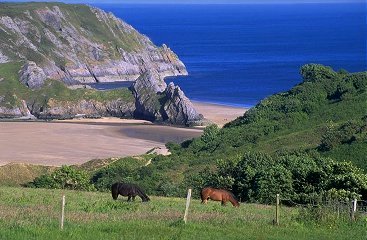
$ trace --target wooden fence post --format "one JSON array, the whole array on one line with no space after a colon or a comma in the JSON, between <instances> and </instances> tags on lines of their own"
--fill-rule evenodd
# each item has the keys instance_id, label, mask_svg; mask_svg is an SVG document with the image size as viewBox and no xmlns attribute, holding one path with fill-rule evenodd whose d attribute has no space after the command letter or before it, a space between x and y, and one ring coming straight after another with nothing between
<instances>
[{"instance_id":1,"label":"wooden fence post","mask_svg":"<svg viewBox=\"0 0 367 240\"><path fill-rule=\"evenodd\" d=\"M357 199L355 199L352 201L351 212L351 220L354 221L355 219L355 213L357 209Z\"/></svg>"},{"instance_id":2,"label":"wooden fence post","mask_svg":"<svg viewBox=\"0 0 367 240\"><path fill-rule=\"evenodd\" d=\"M276 207L275 220L274 224L277 225L279 225L279 215L280 211L279 213L280 209L279 207L280 203L280 195L278 194L276 194Z\"/></svg>"},{"instance_id":3,"label":"wooden fence post","mask_svg":"<svg viewBox=\"0 0 367 240\"><path fill-rule=\"evenodd\" d=\"M63 194L62 197L62 207L61 212L60 227L62 231L64 227L64 216L65 210L64 212L65 208L65 194Z\"/></svg>"},{"instance_id":4,"label":"wooden fence post","mask_svg":"<svg viewBox=\"0 0 367 240\"><path fill-rule=\"evenodd\" d=\"M191 189L188 189L188 191L186 203L186 207L184 217L184 222L186 225L187 221L188 213L190 203L191 195Z\"/></svg>"}]
</instances>

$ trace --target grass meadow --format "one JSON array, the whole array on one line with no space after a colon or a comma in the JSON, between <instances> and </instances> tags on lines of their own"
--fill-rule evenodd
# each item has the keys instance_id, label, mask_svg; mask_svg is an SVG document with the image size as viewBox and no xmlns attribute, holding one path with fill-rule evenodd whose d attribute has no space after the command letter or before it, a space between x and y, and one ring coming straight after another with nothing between
<instances>
[{"instance_id":1,"label":"grass meadow","mask_svg":"<svg viewBox=\"0 0 367 240\"><path fill-rule=\"evenodd\" d=\"M142 203L138 197L134 203L126 202L126 198L119 197L118 201L113 201L109 193L53 190L4 187L0 187L0 239L119 239L367 239L367 222L360 217L356 222L343 221L320 225L315 223L302 220L296 208L281 207L280 226L274 226L272 222L274 218L275 206L242 203L240 208L234 208L230 205L222 207L219 202L210 202L206 205L202 205L198 199L193 198L189 210L188 223L184 224L182 219L184 214L186 200L182 198L151 197L151 202ZM61 202L63 192L66 197L64 230L60 230Z\"/></svg>"}]
</instances>

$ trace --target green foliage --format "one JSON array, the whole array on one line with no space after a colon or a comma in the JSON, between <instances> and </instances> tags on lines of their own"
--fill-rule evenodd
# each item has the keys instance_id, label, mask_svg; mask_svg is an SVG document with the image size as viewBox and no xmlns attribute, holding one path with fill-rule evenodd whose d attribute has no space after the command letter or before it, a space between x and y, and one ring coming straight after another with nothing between
<instances>
[{"instance_id":1,"label":"green foliage","mask_svg":"<svg viewBox=\"0 0 367 240\"><path fill-rule=\"evenodd\" d=\"M214 140L219 132L219 127L217 125L213 124L214 125L207 126L204 130L202 137L201 135L201 139L204 143L208 143Z\"/></svg>"},{"instance_id":2,"label":"green foliage","mask_svg":"<svg viewBox=\"0 0 367 240\"><path fill-rule=\"evenodd\" d=\"M365 139L365 124L360 121L366 115L367 101L367 93L364 86L367 85L367 73L348 73L344 71L334 72L331 68L314 64L308 64L300 69L305 81L286 92L277 94L263 100L257 105L249 110L241 117L227 124L208 141L206 137L186 142L182 145L182 150L174 149L177 154L190 156L194 154L196 158L219 159L229 155L242 154L248 151L256 151L274 154L281 152L309 151L313 149L318 149L327 156L331 156L341 161L351 161L357 163L361 167L366 167L367 158L362 156L367 146ZM347 144L355 146L348 151L338 157L336 153L341 147L345 150ZM334 127L329 125L333 123Z\"/></svg>"},{"instance_id":3,"label":"green foliage","mask_svg":"<svg viewBox=\"0 0 367 240\"><path fill-rule=\"evenodd\" d=\"M246 153L242 158L234 160L230 159L227 161L218 161L217 166L218 170L212 174L201 179L197 179L203 186L208 185L230 189L244 201L255 201L265 203L270 203L274 202L276 193L281 193L282 198L291 200L297 202L308 202L312 201L327 194L340 193L340 198L348 196L350 197L364 194L367 198L367 175L350 163L342 162L337 162L316 155L312 156L303 154L290 155L286 155L274 157L264 154L254 153Z\"/></svg>"},{"instance_id":4,"label":"green foliage","mask_svg":"<svg viewBox=\"0 0 367 240\"><path fill-rule=\"evenodd\" d=\"M83 190L87 191L91 191L95 189L93 185L90 182L88 173L82 170L78 170L73 167L69 166L63 166L50 174L46 174L36 178L34 180L30 185L32 187L42 188L65 189Z\"/></svg>"},{"instance_id":5,"label":"green foliage","mask_svg":"<svg viewBox=\"0 0 367 240\"><path fill-rule=\"evenodd\" d=\"M101 191L110 191L111 185L116 182L134 182L138 174L138 169L146 164L146 159L139 159L128 157L123 159L115 161L115 162L95 171L92 176L91 179L97 189Z\"/></svg>"},{"instance_id":6,"label":"green foliage","mask_svg":"<svg viewBox=\"0 0 367 240\"><path fill-rule=\"evenodd\" d=\"M355 141L367 141L367 122L359 121L349 121L338 127L332 122L326 127L325 132L322 136L321 141L319 148L322 151L327 151L331 150L339 145L344 144L350 144Z\"/></svg>"},{"instance_id":7,"label":"green foliage","mask_svg":"<svg viewBox=\"0 0 367 240\"><path fill-rule=\"evenodd\" d=\"M326 79L330 79L335 78L336 74L330 67L326 67L322 65L318 64L308 64L303 66L302 67L300 71L300 72L303 77L304 81L309 81L314 82L319 81L323 81Z\"/></svg>"},{"instance_id":8,"label":"green foliage","mask_svg":"<svg viewBox=\"0 0 367 240\"><path fill-rule=\"evenodd\" d=\"M351 74L346 76L345 80L349 83L352 83L355 89L359 92L366 92L367 90L367 84L366 77L366 73L354 73L356 74Z\"/></svg>"}]
</instances>

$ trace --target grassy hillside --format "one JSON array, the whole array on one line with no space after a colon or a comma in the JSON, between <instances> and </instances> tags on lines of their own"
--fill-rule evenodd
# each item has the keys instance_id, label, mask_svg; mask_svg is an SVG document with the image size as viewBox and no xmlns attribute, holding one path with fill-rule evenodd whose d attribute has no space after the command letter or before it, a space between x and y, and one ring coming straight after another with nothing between
<instances>
[{"instance_id":1,"label":"grassy hillside","mask_svg":"<svg viewBox=\"0 0 367 240\"><path fill-rule=\"evenodd\" d=\"M77 89L73 90L66 87L62 82L54 80L49 80L42 89L31 90L19 81L18 71L19 71L23 63L20 62L16 63L8 63L0 64L0 96L5 96L0 102L0 106L3 106L11 108L15 106L21 106L20 100L24 100L29 103L37 103L41 105L47 105L49 101L56 101L61 103L60 105L66 105L73 102L77 102L81 100L93 100L101 102L105 102L107 101L121 99L127 103L132 103L135 101L131 91L126 88L107 91L100 91L92 89Z\"/></svg>"},{"instance_id":2,"label":"grassy hillside","mask_svg":"<svg viewBox=\"0 0 367 240\"><path fill-rule=\"evenodd\" d=\"M55 167L45 166L32 165L26 164L6 164L8 165L0 166L0 178L1 186L19 186L27 183L30 182L35 178L41 175L53 172L55 169Z\"/></svg>"},{"instance_id":3,"label":"grassy hillside","mask_svg":"<svg viewBox=\"0 0 367 240\"><path fill-rule=\"evenodd\" d=\"M67 191L0 187L0 239L50 239L50 235L54 239L334 239L361 239L365 237L365 224L360 216L356 222L343 221L329 222L323 226L301 219L297 209L282 207L281 212L280 226L272 225L275 210L273 206L250 204L242 204L239 209L231 206L223 207L217 202L210 202L206 205L202 205L199 201L194 199L191 203L189 212L188 223L184 226L182 219L185 207L185 199L175 198L151 197L152 202L142 204L138 199L135 203L126 203L126 198L113 201L109 193ZM63 191L66 195L65 218L65 226L63 232L59 228L59 222L61 207L61 197Z\"/></svg>"},{"instance_id":4,"label":"grassy hillside","mask_svg":"<svg viewBox=\"0 0 367 240\"><path fill-rule=\"evenodd\" d=\"M335 72L330 68L313 64L304 66L301 70L304 81L287 92L277 94L267 98L251 109L243 116L228 124L222 129L218 131L207 131L207 136L183 143L179 146L171 146L172 150L179 155L185 155L192 159L196 158L200 162L212 162L217 159L224 158L249 151L261 152L275 155L279 153L308 152L316 151L325 156L332 156L335 160L350 161L367 170L367 73L357 73ZM344 154L336 154L342 150ZM321 146L327 144L326 148Z\"/></svg>"}]
</instances>

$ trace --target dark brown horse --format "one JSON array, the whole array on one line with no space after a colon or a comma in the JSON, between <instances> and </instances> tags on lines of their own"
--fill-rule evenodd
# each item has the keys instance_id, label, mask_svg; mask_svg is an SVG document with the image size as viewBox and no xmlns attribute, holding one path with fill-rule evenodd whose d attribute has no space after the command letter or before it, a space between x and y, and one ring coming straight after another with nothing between
<instances>
[{"instance_id":1,"label":"dark brown horse","mask_svg":"<svg viewBox=\"0 0 367 240\"><path fill-rule=\"evenodd\" d=\"M223 189L217 189L210 187L206 187L202 189L201 194L201 199L203 204L206 204L209 199L216 201L221 201L221 205L225 205L227 201L230 201L234 207L239 207L240 204L231 192Z\"/></svg>"},{"instance_id":2,"label":"dark brown horse","mask_svg":"<svg viewBox=\"0 0 367 240\"><path fill-rule=\"evenodd\" d=\"M117 199L119 194L123 196L128 196L128 200L127 201L135 200L135 197L138 196L142 199L143 202L147 202L151 200L150 199L143 191L140 187L134 184L126 183L114 183L111 187L111 191L113 199L115 200Z\"/></svg>"}]
</instances>

